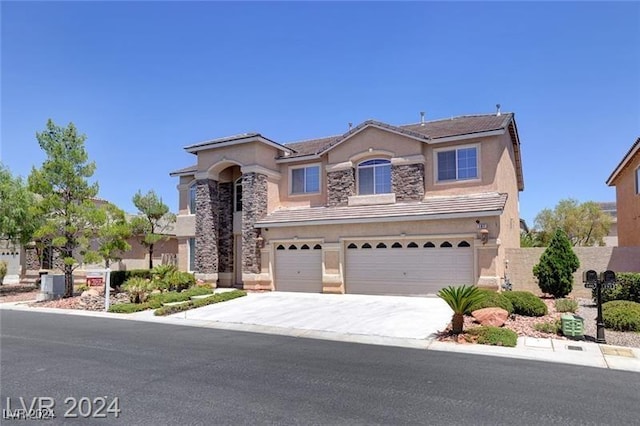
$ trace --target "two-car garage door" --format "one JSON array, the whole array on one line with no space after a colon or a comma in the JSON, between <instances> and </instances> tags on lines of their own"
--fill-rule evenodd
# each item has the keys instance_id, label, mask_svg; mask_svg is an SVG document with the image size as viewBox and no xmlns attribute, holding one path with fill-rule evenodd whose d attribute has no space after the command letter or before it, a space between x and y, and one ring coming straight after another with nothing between
<instances>
[{"instance_id":1,"label":"two-car garage door","mask_svg":"<svg viewBox=\"0 0 640 426\"><path fill-rule=\"evenodd\" d=\"M347 243L345 253L345 284L347 293L391 295L424 295L437 293L440 289L449 285L470 284L474 283L473 258L473 250L467 241L362 241Z\"/></svg>"},{"instance_id":2,"label":"two-car garage door","mask_svg":"<svg viewBox=\"0 0 640 426\"><path fill-rule=\"evenodd\" d=\"M345 293L383 295L425 295L437 293L440 289L449 285L474 284L473 249L466 240L421 240L411 241L371 240L347 242L344 247ZM295 244L278 244L275 251L275 288L279 291L310 292L322 293L322 245L313 243L297 243Z\"/></svg>"}]
</instances>

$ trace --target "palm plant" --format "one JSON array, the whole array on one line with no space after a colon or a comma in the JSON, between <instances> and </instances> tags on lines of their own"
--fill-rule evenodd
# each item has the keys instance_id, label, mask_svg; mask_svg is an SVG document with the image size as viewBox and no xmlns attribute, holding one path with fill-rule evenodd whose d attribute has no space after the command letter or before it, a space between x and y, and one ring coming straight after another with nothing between
<instances>
[{"instance_id":1,"label":"palm plant","mask_svg":"<svg viewBox=\"0 0 640 426\"><path fill-rule=\"evenodd\" d=\"M463 285L456 287L450 286L439 291L437 295L445 301L450 306L454 313L452 319L452 332L455 334L459 334L463 332L464 318L464 312L468 310L473 304L481 300L484 296L480 290L474 286L469 286Z\"/></svg>"}]
</instances>

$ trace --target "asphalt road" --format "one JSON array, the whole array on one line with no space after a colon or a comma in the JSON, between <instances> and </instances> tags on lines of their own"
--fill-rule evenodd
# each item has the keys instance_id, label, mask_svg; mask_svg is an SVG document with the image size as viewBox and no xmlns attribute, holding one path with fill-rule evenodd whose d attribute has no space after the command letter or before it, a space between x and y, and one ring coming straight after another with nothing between
<instances>
[{"instance_id":1,"label":"asphalt road","mask_svg":"<svg viewBox=\"0 0 640 426\"><path fill-rule=\"evenodd\" d=\"M73 408L71 399L90 398L92 407L85 399L82 411L77 408L69 413L80 415L74 422L90 424L162 425L261 424L561 424L637 424L640 413L640 374L608 370L502 358L336 342L130 321L3 310L0 314L0 404L6 411L8 398L12 408L19 407L20 396L29 404L35 397L51 398L55 404L56 419L33 424L73 424L74 419L64 418L64 412ZM120 414L106 413L107 419L81 418L87 414L96 414L103 397L109 403L118 396ZM4 420L2 424L29 424Z\"/></svg>"}]
</instances>

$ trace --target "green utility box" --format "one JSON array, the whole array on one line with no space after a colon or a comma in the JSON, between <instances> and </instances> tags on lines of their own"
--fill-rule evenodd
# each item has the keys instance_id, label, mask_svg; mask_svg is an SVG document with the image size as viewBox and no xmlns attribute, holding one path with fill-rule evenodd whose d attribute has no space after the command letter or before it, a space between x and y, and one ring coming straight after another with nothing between
<instances>
[{"instance_id":1,"label":"green utility box","mask_svg":"<svg viewBox=\"0 0 640 426\"><path fill-rule=\"evenodd\" d=\"M584 319L578 316L570 314L564 314L561 318L561 327L563 335L570 337L582 337L584 334Z\"/></svg>"}]
</instances>

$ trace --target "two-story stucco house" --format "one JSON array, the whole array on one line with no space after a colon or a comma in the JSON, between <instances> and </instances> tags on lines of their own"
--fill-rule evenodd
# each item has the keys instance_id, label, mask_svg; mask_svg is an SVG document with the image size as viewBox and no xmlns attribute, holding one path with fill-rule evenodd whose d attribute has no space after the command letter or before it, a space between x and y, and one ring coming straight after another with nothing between
<instances>
[{"instance_id":1,"label":"two-story stucco house","mask_svg":"<svg viewBox=\"0 0 640 426\"><path fill-rule=\"evenodd\" d=\"M618 245L622 247L629 246L640 246L640 138L638 138L625 155L607 180L607 185L616 187L617 226L618 240Z\"/></svg>"},{"instance_id":2,"label":"two-story stucco house","mask_svg":"<svg viewBox=\"0 0 640 426\"><path fill-rule=\"evenodd\" d=\"M465 116L398 126L368 120L339 135L282 145L258 133L248 133L198 143L184 148L197 157L196 165L170 173L179 178L179 211L176 228L179 244L179 266L221 286L242 286L246 289L338 293L425 295L451 284L474 284L498 288L504 272L505 248L519 247L520 224L517 199L524 186L518 132L513 113Z\"/></svg>"}]
</instances>

